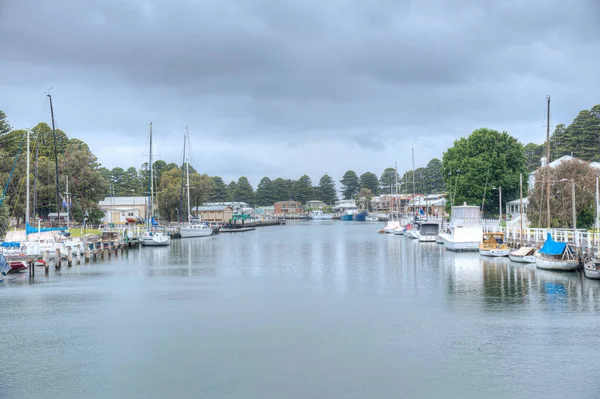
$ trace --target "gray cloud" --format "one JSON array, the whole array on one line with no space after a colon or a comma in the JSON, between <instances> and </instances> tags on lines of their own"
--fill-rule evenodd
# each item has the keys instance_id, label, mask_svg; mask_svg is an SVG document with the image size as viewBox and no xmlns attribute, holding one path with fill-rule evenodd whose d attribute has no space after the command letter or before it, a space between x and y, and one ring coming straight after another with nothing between
<instances>
[{"instance_id":1,"label":"gray cloud","mask_svg":"<svg viewBox=\"0 0 600 399\"><path fill-rule=\"evenodd\" d=\"M553 94L553 123L570 123L578 111L600 102L594 95L600 88L595 69L600 62L600 5L594 0L570 3L558 0L499 1L485 2L475 0L445 1L301 1L279 2L260 0L151 1L67 0L21 2L8 0L0 3L0 94L0 105L15 126L28 126L48 117L43 104L45 91L52 85L57 108L57 122L63 130L88 142L107 167L140 164L150 119L162 141L161 157L170 162L180 162L179 137L184 125L191 125L198 169L230 179L246 174L255 183L264 175L294 178L307 172L315 181L326 171L338 180L347 168L379 173L397 159L401 169L410 168L410 147L415 146L421 164L437 156L457 138L483 126L508 131L525 142L543 140L544 97Z\"/></svg>"}]
</instances>

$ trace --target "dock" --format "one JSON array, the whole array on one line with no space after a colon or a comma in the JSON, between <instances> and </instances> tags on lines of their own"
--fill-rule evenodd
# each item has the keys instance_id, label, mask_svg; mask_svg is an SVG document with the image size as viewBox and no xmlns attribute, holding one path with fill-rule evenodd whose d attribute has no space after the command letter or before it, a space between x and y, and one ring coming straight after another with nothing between
<instances>
[{"instance_id":1,"label":"dock","mask_svg":"<svg viewBox=\"0 0 600 399\"><path fill-rule=\"evenodd\" d=\"M255 227L242 227L238 228L222 228L220 229L220 233L238 233L252 231L256 229Z\"/></svg>"}]
</instances>

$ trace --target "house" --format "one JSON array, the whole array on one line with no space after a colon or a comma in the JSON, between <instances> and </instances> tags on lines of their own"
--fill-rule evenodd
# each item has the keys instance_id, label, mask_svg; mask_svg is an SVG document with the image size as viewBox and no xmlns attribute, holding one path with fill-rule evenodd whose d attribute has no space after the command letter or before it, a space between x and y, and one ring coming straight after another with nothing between
<instances>
[{"instance_id":1,"label":"house","mask_svg":"<svg viewBox=\"0 0 600 399\"><path fill-rule=\"evenodd\" d=\"M403 212L405 208L411 200L412 196L404 194L386 194L374 197L371 202L371 209L375 212L380 212L387 213L393 211L394 213Z\"/></svg>"},{"instance_id":2,"label":"house","mask_svg":"<svg viewBox=\"0 0 600 399\"><path fill-rule=\"evenodd\" d=\"M296 214L302 212L302 207L300 202L289 200L291 201L279 201L274 204L274 215L291 214Z\"/></svg>"},{"instance_id":3,"label":"house","mask_svg":"<svg viewBox=\"0 0 600 399\"><path fill-rule=\"evenodd\" d=\"M570 155L565 155L549 163L550 168L555 168L564 162L574 160L581 160ZM535 177L537 170L528 174L528 190L533 190L535 183ZM591 162L590 164L591 168L600 169L600 163L596 162ZM544 167L546 164L546 157L542 157L540 161L541 161L541 167Z\"/></svg>"},{"instance_id":4,"label":"house","mask_svg":"<svg viewBox=\"0 0 600 399\"><path fill-rule=\"evenodd\" d=\"M127 224L127 218L144 218L147 216L148 208L148 197L142 196L125 196L121 197L107 197L98 204L100 210L104 212L104 216L103 220L105 223L122 224Z\"/></svg>"},{"instance_id":5,"label":"house","mask_svg":"<svg viewBox=\"0 0 600 399\"><path fill-rule=\"evenodd\" d=\"M221 207L225 207L229 206L233 209L235 213L240 213L243 209L247 209L249 206L249 204L244 202L207 202L202 204L203 206L214 207L216 206Z\"/></svg>"},{"instance_id":6,"label":"house","mask_svg":"<svg viewBox=\"0 0 600 399\"><path fill-rule=\"evenodd\" d=\"M257 207L255 210L255 214L258 215L270 215L274 214L275 209L274 206L265 206L263 207Z\"/></svg>"},{"instance_id":7,"label":"house","mask_svg":"<svg viewBox=\"0 0 600 399\"><path fill-rule=\"evenodd\" d=\"M520 208L520 203L521 203L520 199L510 201L506 202L505 207L507 215L509 215L508 219L510 220L519 216L521 211ZM523 201L523 213L525 214L527 213L528 203L528 198L524 196Z\"/></svg>"},{"instance_id":8,"label":"house","mask_svg":"<svg viewBox=\"0 0 600 399\"><path fill-rule=\"evenodd\" d=\"M445 213L445 206L447 201L444 197L444 194L432 194L425 196L421 195L417 195L409 202L407 206L409 213L417 212L426 214L443 216Z\"/></svg>"},{"instance_id":9,"label":"house","mask_svg":"<svg viewBox=\"0 0 600 399\"><path fill-rule=\"evenodd\" d=\"M306 201L305 208L308 209L321 209L327 206L323 201L317 200Z\"/></svg>"},{"instance_id":10,"label":"house","mask_svg":"<svg viewBox=\"0 0 600 399\"><path fill-rule=\"evenodd\" d=\"M201 206L192 208L192 214L200 219L200 220L210 222L228 222L232 217L234 210L231 206Z\"/></svg>"}]
</instances>

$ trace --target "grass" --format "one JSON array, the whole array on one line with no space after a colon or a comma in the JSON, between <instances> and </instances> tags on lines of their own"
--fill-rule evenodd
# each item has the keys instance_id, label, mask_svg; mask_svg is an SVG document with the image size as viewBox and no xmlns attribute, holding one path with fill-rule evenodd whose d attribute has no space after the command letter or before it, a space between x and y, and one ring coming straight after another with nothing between
<instances>
[{"instance_id":1,"label":"grass","mask_svg":"<svg viewBox=\"0 0 600 399\"><path fill-rule=\"evenodd\" d=\"M72 228L71 227L70 232L71 237L83 237L85 231L86 236L88 234L97 235L101 235L101 230L99 229L89 229L89 228L84 230L79 228Z\"/></svg>"}]
</instances>

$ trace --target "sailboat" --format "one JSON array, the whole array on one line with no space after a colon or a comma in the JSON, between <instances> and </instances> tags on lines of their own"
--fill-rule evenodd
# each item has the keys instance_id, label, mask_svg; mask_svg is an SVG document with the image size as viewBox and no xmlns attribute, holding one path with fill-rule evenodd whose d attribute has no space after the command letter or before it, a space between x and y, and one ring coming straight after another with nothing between
<instances>
[{"instance_id":1,"label":"sailboat","mask_svg":"<svg viewBox=\"0 0 600 399\"><path fill-rule=\"evenodd\" d=\"M170 245L170 236L164 227L160 227L155 223L153 211L153 202L154 198L153 183L153 171L152 138L152 123L150 123L150 137L149 168L150 172L149 177L149 184L150 188L148 204L148 224L147 229L143 234L140 241L143 246L166 246Z\"/></svg>"},{"instance_id":2,"label":"sailboat","mask_svg":"<svg viewBox=\"0 0 600 399\"><path fill-rule=\"evenodd\" d=\"M522 181L522 174L520 174L520 223L521 225L519 234L521 239L521 244L519 249L510 253L509 256L510 260L515 262L522 263L535 263L535 248L531 247L527 247L522 245L523 229L523 204Z\"/></svg>"},{"instance_id":3,"label":"sailboat","mask_svg":"<svg viewBox=\"0 0 600 399\"><path fill-rule=\"evenodd\" d=\"M391 220L387 222L384 228L384 232L389 234L393 234L395 230L400 227L400 221L395 219L395 212L399 216L398 209L394 209L394 204L396 200L398 192L398 180L397 165L397 161L395 164L395 189L390 191L391 196L390 207Z\"/></svg>"},{"instance_id":4,"label":"sailboat","mask_svg":"<svg viewBox=\"0 0 600 399\"><path fill-rule=\"evenodd\" d=\"M213 235L213 230L204 223L192 223L191 220L190 196L189 173L189 162L186 150L186 145L189 145L188 127L185 128L184 143L184 159L186 170L186 180L187 202L187 209L188 213L187 218L187 224L181 226L179 229L180 234L182 238L202 237Z\"/></svg>"}]
</instances>

